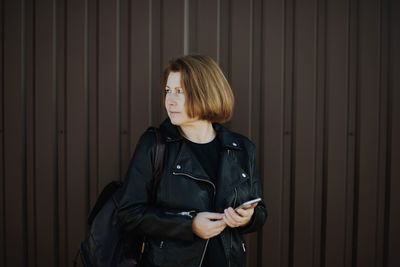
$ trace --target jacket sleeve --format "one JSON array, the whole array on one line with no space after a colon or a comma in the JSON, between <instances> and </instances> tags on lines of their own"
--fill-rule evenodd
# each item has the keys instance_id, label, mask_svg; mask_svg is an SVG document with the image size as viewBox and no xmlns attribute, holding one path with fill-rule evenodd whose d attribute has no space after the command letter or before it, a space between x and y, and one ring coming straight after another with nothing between
<instances>
[{"instance_id":1,"label":"jacket sleeve","mask_svg":"<svg viewBox=\"0 0 400 267\"><path fill-rule=\"evenodd\" d=\"M151 203L151 197L153 177L153 162L156 146L156 137L154 132L146 131L139 140L129 166L119 202L118 217L122 226L123 230L129 234L136 234L160 238L165 238L190 241L194 239L194 235L192 231L192 219L187 216L173 215L165 214L162 209L156 206Z\"/></svg>"},{"instance_id":2,"label":"jacket sleeve","mask_svg":"<svg viewBox=\"0 0 400 267\"><path fill-rule=\"evenodd\" d=\"M260 229L264 224L267 218L267 209L264 201L261 184L259 177L259 172L256 164L255 155L255 149L252 149L253 152L250 158L250 167L252 180L251 185L252 196L262 196L263 201L259 202L254 211L251 221L245 226L238 229L240 233L244 234L254 232Z\"/></svg>"}]
</instances>

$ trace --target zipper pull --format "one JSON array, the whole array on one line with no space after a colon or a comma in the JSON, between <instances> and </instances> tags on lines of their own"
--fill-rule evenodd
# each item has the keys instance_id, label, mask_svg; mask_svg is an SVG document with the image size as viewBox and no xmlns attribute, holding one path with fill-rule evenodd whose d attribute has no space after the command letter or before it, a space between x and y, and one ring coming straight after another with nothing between
<instances>
[{"instance_id":1,"label":"zipper pull","mask_svg":"<svg viewBox=\"0 0 400 267\"><path fill-rule=\"evenodd\" d=\"M159 248L161 249L163 247L164 243L164 241L161 241L160 244Z\"/></svg>"},{"instance_id":2,"label":"zipper pull","mask_svg":"<svg viewBox=\"0 0 400 267\"><path fill-rule=\"evenodd\" d=\"M185 211L180 213L180 215L187 216L191 218L192 218L196 215L196 211L192 210L193 211Z\"/></svg>"},{"instance_id":3,"label":"zipper pull","mask_svg":"<svg viewBox=\"0 0 400 267\"><path fill-rule=\"evenodd\" d=\"M242 243L243 252L246 252L245 245L246 244Z\"/></svg>"}]
</instances>

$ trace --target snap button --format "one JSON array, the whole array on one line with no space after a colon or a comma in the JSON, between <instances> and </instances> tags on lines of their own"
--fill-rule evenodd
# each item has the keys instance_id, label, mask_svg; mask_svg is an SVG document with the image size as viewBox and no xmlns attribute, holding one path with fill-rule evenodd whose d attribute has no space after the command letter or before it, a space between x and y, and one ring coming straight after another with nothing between
<instances>
[{"instance_id":1,"label":"snap button","mask_svg":"<svg viewBox=\"0 0 400 267\"><path fill-rule=\"evenodd\" d=\"M237 147L237 143L234 142L231 144L235 147Z\"/></svg>"},{"instance_id":2,"label":"snap button","mask_svg":"<svg viewBox=\"0 0 400 267\"><path fill-rule=\"evenodd\" d=\"M248 176L244 173L243 173L240 175L244 178L246 178Z\"/></svg>"},{"instance_id":3,"label":"snap button","mask_svg":"<svg viewBox=\"0 0 400 267\"><path fill-rule=\"evenodd\" d=\"M181 169L181 165L178 164L176 167L176 169L179 169L177 170Z\"/></svg>"}]
</instances>

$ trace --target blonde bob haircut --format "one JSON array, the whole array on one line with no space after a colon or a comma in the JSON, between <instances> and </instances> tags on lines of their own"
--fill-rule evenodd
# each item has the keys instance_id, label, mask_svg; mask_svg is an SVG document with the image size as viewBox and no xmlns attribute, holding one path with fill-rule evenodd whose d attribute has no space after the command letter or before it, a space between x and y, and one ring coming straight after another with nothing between
<instances>
[{"instance_id":1,"label":"blonde bob haircut","mask_svg":"<svg viewBox=\"0 0 400 267\"><path fill-rule=\"evenodd\" d=\"M172 59L164 69L162 84L165 98L165 90L168 77L171 72L179 72L181 75L181 85L184 90L186 103L186 111L189 117L194 118L196 117L201 120L206 120L211 122L222 123L230 120L232 116L234 103L234 98L232 90L222 71L216 62L210 57L202 55L188 55Z\"/></svg>"}]
</instances>

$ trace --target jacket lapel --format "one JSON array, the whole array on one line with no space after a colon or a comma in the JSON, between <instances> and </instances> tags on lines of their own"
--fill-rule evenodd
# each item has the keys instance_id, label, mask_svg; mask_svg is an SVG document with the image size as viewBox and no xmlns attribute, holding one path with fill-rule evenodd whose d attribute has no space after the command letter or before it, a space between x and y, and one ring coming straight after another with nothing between
<instances>
[{"instance_id":1,"label":"jacket lapel","mask_svg":"<svg viewBox=\"0 0 400 267\"><path fill-rule=\"evenodd\" d=\"M244 148L240 136L232 134L229 130L219 124L212 124L217 133L217 137L221 144L222 150L216 187L217 189L215 202L217 211L221 212L230 205L235 205L235 191L238 186L249 178L247 173L242 168L238 158L239 155L243 157L242 153ZM180 134L176 126L172 125L169 119L167 119L161 124L160 129L164 136L166 142L177 142L181 144L180 148L173 167L173 171L177 173L183 173L212 183L210 178L196 157L185 142L183 142L183 138Z\"/></svg>"}]
</instances>

